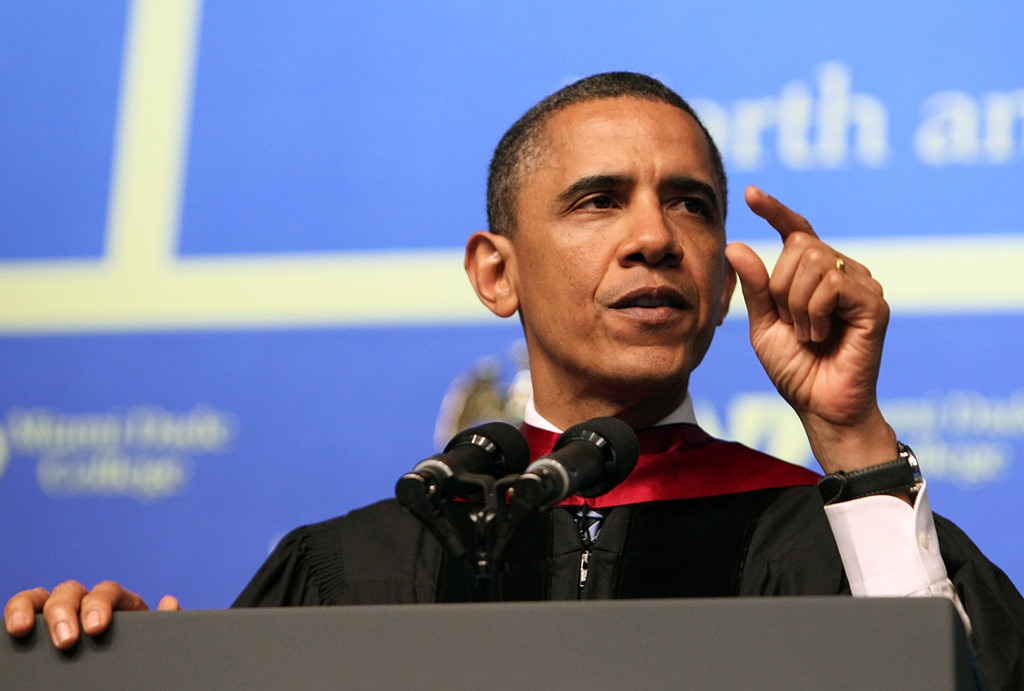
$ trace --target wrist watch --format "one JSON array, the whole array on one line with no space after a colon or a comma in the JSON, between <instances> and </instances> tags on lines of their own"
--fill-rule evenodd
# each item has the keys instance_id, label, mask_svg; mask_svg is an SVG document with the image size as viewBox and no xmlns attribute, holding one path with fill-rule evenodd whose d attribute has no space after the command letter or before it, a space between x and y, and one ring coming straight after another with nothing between
<instances>
[{"instance_id":1,"label":"wrist watch","mask_svg":"<svg viewBox=\"0 0 1024 691\"><path fill-rule=\"evenodd\" d=\"M824 503L829 505L864 497L902 491L908 492L912 504L924 481L917 461L912 449L898 441L898 457L891 461L861 469L847 472L841 471L825 475L817 484Z\"/></svg>"}]
</instances>

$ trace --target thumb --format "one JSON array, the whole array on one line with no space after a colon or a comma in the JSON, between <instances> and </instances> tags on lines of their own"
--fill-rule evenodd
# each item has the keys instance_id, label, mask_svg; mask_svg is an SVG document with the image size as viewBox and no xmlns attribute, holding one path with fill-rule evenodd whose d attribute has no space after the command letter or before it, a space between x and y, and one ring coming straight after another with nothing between
<instances>
[{"instance_id":1,"label":"thumb","mask_svg":"<svg viewBox=\"0 0 1024 691\"><path fill-rule=\"evenodd\" d=\"M157 609L159 611L179 611L182 609L177 598L171 595L165 595L160 599Z\"/></svg>"},{"instance_id":2,"label":"thumb","mask_svg":"<svg viewBox=\"0 0 1024 691\"><path fill-rule=\"evenodd\" d=\"M765 322L774 322L778 317L777 308L769 290L769 274L761 258L748 246L739 242L732 242L726 248L726 257L739 278L752 330Z\"/></svg>"}]
</instances>

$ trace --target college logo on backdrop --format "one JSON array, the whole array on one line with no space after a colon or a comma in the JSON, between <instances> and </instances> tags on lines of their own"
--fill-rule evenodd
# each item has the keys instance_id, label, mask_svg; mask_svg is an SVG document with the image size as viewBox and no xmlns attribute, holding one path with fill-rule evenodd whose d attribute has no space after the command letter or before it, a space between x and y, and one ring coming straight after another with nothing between
<instances>
[{"instance_id":1,"label":"college logo on backdrop","mask_svg":"<svg viewBox=\"0 0 1024 691\"><path fill-rule=\"evenodd\" d=\"M450 439L461 430L489 421L501 420L517 426L522 422L526 403L532 393L532 385L525 342L519 341L511 345L506 358L490 356L478 359L452 382L444 396L435 426L435 446L439 449L444 448Z\"/></svg>"},{"instance_id":2,"label":"college logo on backdrop","mask_svg":"<svg viewBox=\"0 0 1024 691\"><path fill-rule=\"evenodd\" d=\"M192 476L195 459L200 456L224 454L236 437L238 424L234 415L201 404L186 412L172 412L158 406L145 406L94 413L65 413L50 408L8 409L0 426L0 475L12 460L23 458L35 460L37 481L43 492L52 497L90 496L121 496L144 500L157 500L180 493Z\"/></svg>"}]
</instances>

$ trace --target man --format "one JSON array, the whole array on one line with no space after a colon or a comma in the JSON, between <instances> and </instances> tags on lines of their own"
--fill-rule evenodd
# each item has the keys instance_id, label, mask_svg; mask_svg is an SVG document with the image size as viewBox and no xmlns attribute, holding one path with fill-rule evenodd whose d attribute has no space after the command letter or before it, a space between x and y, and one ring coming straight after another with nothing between
<instances>
[{"instance_id":1,"label":"man","mask_svg":"<svg viewBox=\"0 0 1024 691\"><path fill-rule=\"evenodd\" d=\"M559 430L597 416L617 416L639 431L642 455L634 475L603 497L567 502L583 509L552 508L520 528L503 583L504 599L783 594L937 595L963 601L981 665L993 686L1024 681L1024 604L1013 586L953 525L932 517L923 485L913 475L913 458L878 410L876 383L889 312L880 287L865 267L826 245L803 218L755 187L745 190L746 204L778 232L785 247L771 276L751 248L725 240L726 182L719 151L687 104L660 83L641 75L614 72L584 79L543 100L508 130L492 160L488 194L489 232L475 233L467 243L465 269L482 303L503 318L518 313L526 336L534 391L524 428L535 456L548 450ZM454 600L467 598L458 563L390 500L322 524L301 528L285 539L236 602L236 606ZM814 474L732 444L710 439L695 426L687 387L728 307L738 275L748 308L752 344L771 380L799 415L819 465L832 478L825 511ZM71 582L15 595L5 611L9 633L23 636L37 611L43 611L56 644L64 648L77 638L79 610L87 634L105 629L112 609L145 609L139 597L108 581L91 590ZM600 528L596 538L576 523L590 516ZM174 598L165 598L160 609L177 608Z\"/></svg>"}]
</instances>

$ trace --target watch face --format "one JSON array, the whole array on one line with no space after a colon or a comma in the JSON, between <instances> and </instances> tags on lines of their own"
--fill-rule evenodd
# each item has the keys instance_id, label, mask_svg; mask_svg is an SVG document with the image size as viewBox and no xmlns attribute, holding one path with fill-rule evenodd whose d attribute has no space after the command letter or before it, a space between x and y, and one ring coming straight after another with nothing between
<instances>
[{"instance_id":1,"label":"watch face","mask_svg":"<svg viewBox=\"0 0 1024 691\"><path fill-rule=\"evenodd\" d=\"M914 485L911 489L915 490L919 488L923 481L923 477L920 468L919 463L912 449L901 442L898 442L898 449L900 458L905 460L910 467L914 477Z\"/></svg>"}]
</instances>

